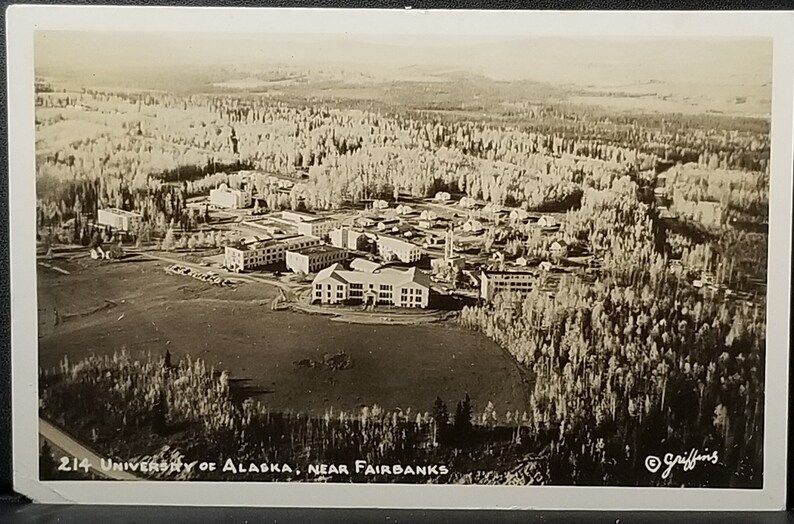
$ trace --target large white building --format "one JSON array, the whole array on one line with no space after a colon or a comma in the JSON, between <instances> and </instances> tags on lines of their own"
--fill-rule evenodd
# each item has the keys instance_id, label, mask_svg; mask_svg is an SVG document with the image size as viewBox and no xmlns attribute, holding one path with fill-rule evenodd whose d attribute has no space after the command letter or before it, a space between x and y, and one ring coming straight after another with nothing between
<instances>
[{"instance_id":1,"label":"large white building","mask_svg":"<svg viewBox=\"0 0 794 524\"><path fill-rule=\"evenodd\" d=\"M287 251L293 251L321 244L320 238L299 235L285 238L254 239L253 241L243 242L236 246L227 246L225 250L224 263L227 269L238 272L257 267L271 265L285 260Z\"/></svg>"},{"instance_id":2,"label":"large white building","mask_svg":"<svg viewBox=\"0 0 794 524\"><path fill-rule=\"evenodd\" d=\"M331 218L319 218L312 221L298 223L297 228L298 232L304 235L316 236L322 238L329 234L333 230L339 226L339 221Z\"/></svg>"},{"instance_id":3,"label":"large white building","mask_svg":"<svg viewBox=\"0 0 794 524\"><path fill-rule=\"evenodd\" d=\"M140 222L141 218L140 214L115 208L98 209L97 220L98 225L108 226L119 231L128 232L135 228Z\"/></svg>"},{"instance_id":4,"label":"large white building","mask_svg":"<svg viewBox=\"0 0 794 524\"><path fill-rule=\"evenodd\" d=\"M338 248L352 250L358 250L358 238L364 234L363 232L357 231L344 227L332 230L329 234L329 237L332 245Z\"/></svg>"},{"instance_id":5,"label":"large white building","mask_svg":"<svg viewBox=\"0 0 794 524\"><path fill-rule=\"evenodd\" d=\"M349 257L349 252L332 246L322 245L316 245L300 249L286 251L286 267L295 273L301 272L305 274L313 273L337 263L346 261Z\"/></svg>"},{"instance_id":6,"label":"large white building","mask_svg":"<svg viewBox=\"0 0 794 524\"><path fill-rule=\"evenodd\" d=\"M339 264L335 264L319 272L313 281L312 300L327 304L336 304L349 300L359 300L367 304L383 304L404 307L427 308L429 301L430 286L427 277L415 268L404 270L386 267L369 272L343 270Z\"/></svg>"},{"instance_id":7,"label":"large white building","mask_svg":"<svg viewBox=\"0 0 794 524\"><path fill-rule=\"evenodd\" d=\"M221 184L219 187L210 191L210 203L215 206L223 208L240 209L250 207L252 203L252 196L249 191L241 189L231 189L225 184Z\"/></svg>"},{"instance_id":8,"label":"large white building","mask_svg":"<svg viewBox=\"0 0 794 524\"><path fill-rule=\"evenodd\" d=\"M525 271L483 271L480 280L481 290L481 298L489 302L493 299L496 294L500 292L528 293L537 277L534 273Z\"/></svg>"},{"instance_id":9,"label":"large white building","mask_svg":"<svg viewBox=\"0 0 794 524\"><path fill-rule=\"evenodd\" d=\"M296 211L282 211L282 219L294 224L300 234L322 238L341 225L341 221L331 217L324 217Z\"/></svg>"},{"instance_id":10,"label":"large white building","mask_svg":"<svg viewBox=\"0 0 794 524\"><path fill-rule=\"evenodd\" d=\"M387 236L379 236L377 240L378 252L379 256L384 260L388 260L396 259L406 263L412 263L420 260L421 256L421 249L413 243L396 238Z\"/></svg>"}]
</instances>

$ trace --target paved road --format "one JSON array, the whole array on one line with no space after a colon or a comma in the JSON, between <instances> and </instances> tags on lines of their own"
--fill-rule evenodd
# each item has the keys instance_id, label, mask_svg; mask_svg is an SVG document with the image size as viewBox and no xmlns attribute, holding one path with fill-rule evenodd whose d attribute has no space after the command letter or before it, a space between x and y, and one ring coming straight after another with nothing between
<instances>
[{"instance_id":1,"label":"paved road","mask_svg":"<svg viewBox=\"0 0 794 524\"><path fill-rule=\"evenodd\" d=\"M105 478L116 480L141 480L141 479L127 472L119 471L105 471L100 468L101 457L75 440L71 437L43 419L39 419L39 434L54 447L79 460L86 459L90 465L90 471Z\"/></svg>"}]
</instances>

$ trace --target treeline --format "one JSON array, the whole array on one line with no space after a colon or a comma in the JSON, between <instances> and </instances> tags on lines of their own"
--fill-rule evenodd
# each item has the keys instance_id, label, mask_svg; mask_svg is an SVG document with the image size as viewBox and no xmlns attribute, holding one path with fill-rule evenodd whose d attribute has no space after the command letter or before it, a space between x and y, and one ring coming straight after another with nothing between
<instances>
[{"instance_id":1,"label":"treeline","mask_svg":"<svg viewBox=\"0 0 794 524\"><path fill-rule=\"evenodd\" d=\"M297 185L291 195L276 192L266 195L275 206L330 208L365 198L379 198L398 190L423 197L444 188L493 202L535 209L551 209L585 188L607 189L617 177L652 168L658 158L692 160L707 168L767 170L763 162L750 166L735 153L739 149L768 159L767 135L752 136L737 132L675 129L666 125L660 130L621 125L608 137L602 136L606 121L577 120L570 133L505 126L495 126L472 120L447 121L438 115L383 114L369 111L289 104L268 99L243 96L110 93L89 91L65 94L42 94L38 112L40 147L37 156L40 199L59 206L70 186L101 180L110 190L106 200L118 200L114 192L146 191L164 182L197 180L216 171L246 166L281 175L309 172L309 183ZM762 213L762 199L735 187L729 196L742 209L754 206ZM690 149L699 153L697 158L679 152ZM692 180L693 189L694 193L701 183ZM73 213L61 210L64 220ZM647 151L650 146L666 151Z\"/></svg>"},{"instance_id":2,"label":"treeline","mask_svg":"<svg viewBox=\"0 0 794 524\"><path fill-rule=\"evenodd\" d=\"M637 189L630 183L611 191L587 193L581 210L570 213L563 230L597 253L605 253L599 279L593 284L576 279L563 279L553 295L537 286L527 295L498 294L491 306L465 307L460 318L464 325L482 330L534 373L536 387L531 393L530 423L537 429L559 429L559 440L554 443L573 466L571 482L597 482L614 477L621 468L641 468L644 457L665 451L686 453L690 448L719 450L720 467L694 482L699 485L759 486L763 462L763 413L765 345L765 313L762 305L722 299L722 293L702 292L693 287L686 274L669 270L665 253L657 251L657 230L645 205L632 198ZM669 249L679 251L686 262L702 259L707 269L722 268L721 284L748 270L750 251L760 248L759 239L726 230L720 239L695 244L681 236L670 235ZM593 464L592 442L600 442L601 463ZM688 483L694 478L675 474L668 485Z\"/></svg>"},{"instance_id":3,"label":"treeline","mask_svg":"<svg viewBox=\"0 0 794 524\"><path fill-rule=\"evenodd\" d=\"M553 428L560 432L554 445L573 466L569 471L572 483L607 483L622 467L637 471L645 457L669 452L686 454L691 448L719 450L720 468L704 473L697 485L760 486L763 463L763 421L765 329L763 309L716 302L691 292L689 286L667 278L655 289L647 285L638 290L605 280L593 286L565 281L553 298L536 288L526 297L499 295L492 307L465 308L460 316L462 324L483 330L535 374L535 388L530 395L530 424L537 430ZM599 441L603 459L600 464L592 464L591 447ZM675 472L667 485L685 484L686 473Z\"/></svg>"},{"instance_id":4,"label":"treeline","mask_svg":"<svg viewBox=\"0 0 794 524\"><path fill-rule=\"evenodd\" d=\"M169 352L163 359L147 355L136 359L123 351L102 357L94 356L72 364L65 358L59 369L40 372L41 415L99 449L105 456L119 460L171 460L184 462L233 459L235 463L292 464L293 475L263 476L257 473L200 472L195 470L180 475L152 474L152 478L175 480L260 480L349 481L417 483L435 482L544 484L550 482L546 457L527 456L537 440L525 423L529 416L515 412L497 414L493 405L487 404L481 414L476 412L469 396L459 401L454 415L450 415L441 399L434 404L434 412L388 411L376 406L363 407L359 412L341 412L330 409L321 417L298 413L273 411L252 400L236 401L232 377L207 366L204 361L187 358L174 363ZM307 473L307 464L351 464L356 460L366 460L369 464L446 465L450 472L425 475L331 475L319 478ZM515 464L515 456L524 456L523 464Z\"/></svg>"},{"instance_id":5,"label":"treeline","mask_svg":"<svg viewBox=\"0 0 794 524\"><path fill-rule=\"evenodd\" d=\"M724 210L735 210L745 215L756 217L767 217L769 197L769 172L753 172L733 171L714 168L706 168L692 164L673 167L665 173L665 186L671 194L673 202L718 202Z\"/></svg>"}]
</instances>

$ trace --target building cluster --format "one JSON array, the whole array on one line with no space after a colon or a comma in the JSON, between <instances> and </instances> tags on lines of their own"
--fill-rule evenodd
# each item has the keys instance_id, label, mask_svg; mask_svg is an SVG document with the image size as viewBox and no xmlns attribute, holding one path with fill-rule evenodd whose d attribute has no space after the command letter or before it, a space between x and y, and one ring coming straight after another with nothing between
<instances>
[{"instance_id":1,"label":"building cluster","mask_svg":"<svg viewBox=\"0 0 794 524\"><path fill-rule=\"evenodd\" d=\"M399 200L393 206L385 200L372 200L363 211L342 215L317 214L293 210L260 213L250 173L242 172L229 177L229 181L210 191L209 205L215 209L243 210L235 226L248 238L224 248L224 267L239 272L265 267L277 270L285 267L294 273L315 274L312 299L331 304L357 299L367 304L385 304L409 307L427 307L430 296L430 277L441 286L448 282L455 286L464 278L473 282L482 300L490 301L500 291L525 292L531 288L535 273L525 270L532 262L523 256L506 262L505 252L496 247L484 255L482 247L486 232L492 245L502 245L506 238L514 238L517 225L534 226L544 232L559 230L559 223L552 215L534 215L525 210L500 206L466 197L454 198L450 193L441 191L423 202ZM141 217L136 213L111 208L98 211L98 223L121 231L132 231ZM570 245L559 239L549 245L548 259L557 262L569 256ZM423 257L428 258L429 272L419 270ZM293 182L272 178L268 181L291 186Z\"/></svg>"},{"instance_id":2,"label":"building cluster","mask_svg":"<svg viewBox=\"0 0 794 524\"><path fill-rule=\"evenodd\" d=\"M233 246L226 246L224 256L224 264L227 269L238 272L279 263L285 261L288 251L297 251L315 246L319 246L322 242L319 238L302 235L294 235L273 238L255 237L244 240Z\"/></svg>"},{"instance_id":3,"label":"building cluster","mask_svg":"<svg viewBox=\"0 0 794 524\"><path fill-rule=\"evenodd\" d=\"M437 281L442 282L464 274L467 258L456 253L453 228L448 226L442 234L414 230L419 223L437 224L440 219L436 212L426 209L420 212L403 204L399 216L379 216L367 211L355 217L322 216L298 211L285 211L271 217L271 221L280 225L256 227L259 232L272 233L269 238L259 238L226 248L226 266L237 271L284 262L287 269L295 273L316 274L312 286L312 300L325 304L337 304L352 301L372 305L385 304L400 307L427 307L430 297L430 278L416 267L424 253L419 244L422 235L435 240L430 247L443 247L443 256L430 256L430 267ZM502 292L524 293L530 290L537 277L536 273L524 270L491 271L484 268L475 272L479 298L491 302L496 294ZM480 232L484 227L482 221L471 217L458 224L464 235ZM568 255L568 245L559 239L550 245L549 253L555 260ZM540 227L547 228L559 226L551 216L542 216L535 219ZM514 212L513 220L527 220L528 213ZM292 235L283 235L281 228L298 232ZM389 266L393 262L412 266L400 268ZM509 212L504 212L504 219L509 220ZM503 211L492 209L492 215Z\"/></svg>"},{"instance_id":4,"label":"building cluster","mask_svg":"<svg viewBox=\"0 0 794 524\"><path fill-rule=\"evenodd\" d=\"M356 251L362 249L362 239L368 244L373 241L376 245L378 256L385 261L399 261L405 263L414 263L420 260L422 255L421 248L412 242L393 236L371 232L364 232L345 227L330 231L329 238L334 247Z\"/></svg>"}]
</instances>

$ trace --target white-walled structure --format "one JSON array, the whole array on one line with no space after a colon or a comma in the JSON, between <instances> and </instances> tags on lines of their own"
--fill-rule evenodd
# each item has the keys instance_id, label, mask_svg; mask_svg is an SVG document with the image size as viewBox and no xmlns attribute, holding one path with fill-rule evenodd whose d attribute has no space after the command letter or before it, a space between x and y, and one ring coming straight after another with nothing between
<instances>
[{"instance_id":1,"label":"white-walled structure","mask_svg":"<svg viewBox=\"0 0 794 524\"><path fill-rule=\"evenodd\" d=\"M251 206L252 202L252 197L251 193L245 190L229 188L227 184L221 184L218 188L210 190L210 203L218 207L233 209L243 209Z\"/></svg>"},{"instance_id":2,"label":"white-walled structure","mask_svg":"<svg viewBox=\"0 0 794 524\"><path fill-rule=\"evenodd\" d=\"M279 239L257 239L251 242L241 243L237 246L227 246L225 250L224 263L225 267L233 271L243 271L252 268L274 264L285 260L287 250L297 250L321 244L320 238L300 235Z\"/></svg>"},{"instance_id":3,"label":"white-walled structure","mask_svg":"<svg viewBox=\"0 0 794 524\"><path fill-rule=\"evenodd\" d=\"M406 263L417 262L421 257L421 249L413 243L396 238L387 236L379 236L377 242L379 255L382 259L387 260L396 259Z\"/></svg>"},{"instance_id":4,"label":"white-walled structure","mask_svg":"<svg viewBox=\"0 0 794 524\"><path fill-rule=\"evenodd\" d=\"M343 270L337 263L319 272L313 281L312 300L327 304L337 304L349 300L359 300L368 304L382 304L404 307L427 308L429 301L430 286L427 277L415 268L404 270L392 268L382 268L371 272Z\"/></svg>"},{"instance_id":5,"label":"white-walled structure","mask_svg":"<svg viewBox=\"0 0 794 524\"><path fill-rule=\"evenodd\" d=\"M298 232L304 235L314 236L322 238L329 234L340 225L339 221L331 218L318 218L317 220L301 222L297 224L297 228Z\"/></svg>"},{"instance_id":6,"label":"white-walled structure","mask_svg":"<svg viewBox=\"0 0 794 524\"><path fill-rule=\"evenodd\" d=\"M537 225L540 227L547 227L549 228L559 226L558 221L553 217L548 215L544 215L538 220Z\"/></svg>"},{"instance_id":7,"label":"white-walled structure","mask_svg":"<svg viewBox=\"0 0 794 524\"><path fill-rule=\"evenodd\" d=\"M301 272L305 274L313 273L337 263L346 261L349 257L349 253L345 250L331 246L323 245L317 245L295 250L287 250L285 259L287 268L296 273Z\"/></svg>"},{"instance_id":8,"label":"white-walled structure","mask_svg":"<svg viewBox=\"0 0 794 524\"><path fill-rule=\"evenodd\" d=\"M341 221L331 217L324 217L296 211L283 211L281 215L283 220L293 223L296 227L299 233L303 235L314 236L321 238L330 234L331 231L337 228L341 225Z\"/></svg>"},{"instance_id":9,"label":"white-walled structure","mask_svg":"<svg viewBox=\"0 0 794 524\"><path fill-rule=\"evenodd\" d=\"M359 236L365 235L364 233L344 227L332 230L329 234L329 237L332 245L338 248L352 250L357 250Z\"/></svg>"},{"instance_id":10,"label":"white-walled structure","mask_svg":"<svg viewBox=\"0 0 794 524\"><path fill-rule=\"evenodd\" d=\"M568 256L569 247L567 243L563 240L555 240L550 246L549 250L552 257L563 258Z\"/></svg>"},{"instance_id":11,"label":"white-walled structure","mask_svg":"<svg viewBox=\"0 0 794 524\"><path fill-rule=\"evenodd\" d=\"M114 208L98 209L97 220L98 225L109 226L114 229L125 232L131 231L140 223L141 215L137 213Z\"/></svg>"},{"instance_id":12,"label":"white-walled structure","mask_svg":"<svg viewBox=\"0 0 794 524\"><path fill-rule=\"evenodd\" d=\"M481 276L481 298L489 302L494 298L495 294L502 292L511 292L526 293L530 291L534 282L537 278L534 273L525 271L484 271Z\"/></svg>"}]
</instances>

